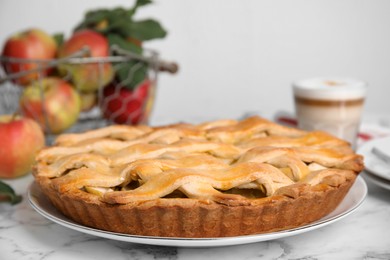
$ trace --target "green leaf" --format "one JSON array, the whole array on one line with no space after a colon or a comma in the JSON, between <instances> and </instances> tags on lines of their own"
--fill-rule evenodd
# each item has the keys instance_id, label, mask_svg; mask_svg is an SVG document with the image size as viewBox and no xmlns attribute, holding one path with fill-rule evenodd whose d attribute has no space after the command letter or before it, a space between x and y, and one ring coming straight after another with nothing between
<instances>
[{"instance_id":1,"label":"green leaf","mask_svg":"<svg viewBox=\"0 0 390 260\"><path fill-rule=\"evenodd\" d=\"M148 69L148 65L146 63L136 60L132 60L126 63L120 63L116 71L116 76L125 87L132 90L140 83L144 80L147 74ZM109 34L108 39L111 46L116 45L122 49L140 55L142 54L142 47L135 45L135 44L124 39L120 36L116 34Z\"/></svg>"},{"instance_id":2,"label":"green leaf","mask_svg":"<svg viewBox=\"0 0 390 260\"><path fill-rule=\"evenodd\" d=\"M57 47L59 47L63 45L64 41L64 34L62 33L57 33L53 35L53 37L57 45Z\"/></svg>"},{"instance_id":3,"label":"green leaf","mask_svg":"<svg viewBox=\"0 0 390 260\"><path fill-rule=\"evenodd\" d=\"M137 0L133 7L128 10L127 13L129 17L131 17L136 13L138 8L142 6L144 6L152 3L152 1L150 0Z\"/></svg>"},{"instance_id":4,"label":"green leaf","mask_svg":"<svg viewBox=\"0 0 390 260\"><path fill-rule=\"evenodd\" d=\"M127 16L127 12L124 8L120 7L118 7L116 8L111 10L109 14L109 19L111 22L115 22L115 20L120 20L127 19L128 15Z\"/></svg>"},{"instance_id":5,"label":"green leaf","mask_svg":"<svg viewBox=\"0 0 390 260\"><path fill-rule=\"evenodd\" d=\"M96 24L104 20L105 19L107 19L110 13L110 10L106 9L100 9L98 10L93 10L86 13L84 17L84 19L79 25L78 24L74 30L75 31L82 30L80 29L90 28L90 29L94 28Z\"/></svg>"},{"instance_id":6,"label":"green leaf","mask_svg":"<svg viewBox=\"0 0 390 260\"><path fill-rule=\"evenodd\" d=\"M110 46L116 45L121 48L128 51L138 54L142 54L142 48L131 42L124 39L120 36L112 33L107 36L109 43Z\"/></svg>"},{"instance_id":7,"label":"green leaf","mask_svg":"<svg viewBox=\"0 0 390 260\"><path fill-rule=\"evenodd\" d=\"M15 191L7 184L1 181L0 182L0 197L3 198L4 198L12 204L14 204L13 205L18 203L21 202L22 198L20 195L15 194Z\"/></svg>"},{"instance_id":8,"label":"green leaf","mask_svg":"<svg viewBox=\"0 0 390 260\"><path fill-rule=\"evenodd\" d=\"M125 19L117 19L112 22L109 23L109 27L107 29L107 34L110 33L114 33L122 37L123 38L127 38L130 33L131 35L132 27L132 22L130 22Z\"/></svg>"},{"instance_id":9,"label":"green leaf","mask_svg":"<svg viewBox=\"0 0 390 260\"><path fill-rule=\"evenodd\" d=\"M145 6L152 3L152 0L137 0L131 8L127 9L120 7L112 9L103 9L93 10L86 13L82 22L76 27L75 31L87 28L100 32L106 36L113 33L118 35L125 39L129 37L142 41L150 40L158 38L164 38L167 33L165 29L157 21L150 19L139 21L134 21L133 18L134 15L140 7Z\"/></svg>"},{"instance_id":10,"label":"green leaf","mask_svg":"<svg viewBox=\"0 0 390 260\"><path fill-rule=\"evenodd\" d=\"M150 40L158 38L163 38L165 37L167 33L164 28L160 25L160 23L156 21L151 19L147 19L147 20L138 21L132 23L132 30L129 36L130 36L142 41Z\"/></svg>"},{"instance_id":11,"label":"green leaf","mask_svg":"<svg viewBox=\"0 0 390 260\"><path fill-rule=\"evenodd\" d=\"M123 86L127 88L128 89L133 90L142 82L143 82L147 75L148 67L144 62L133 60L134 61L130 61L127 63L122 63L118 69L117 72L117 77Z\"/></svg>"},{"instance_id":12,"label":"green leaf","mask_svg":"<svg viewBox=\"0 0 390 260\"><path fill-rule=\"evenodd\" d=\"M135 6L140 7L140 6L144 6L152 3L154 1L150 0L137 0L135 4Z\"/></svg>"}]
</instances>

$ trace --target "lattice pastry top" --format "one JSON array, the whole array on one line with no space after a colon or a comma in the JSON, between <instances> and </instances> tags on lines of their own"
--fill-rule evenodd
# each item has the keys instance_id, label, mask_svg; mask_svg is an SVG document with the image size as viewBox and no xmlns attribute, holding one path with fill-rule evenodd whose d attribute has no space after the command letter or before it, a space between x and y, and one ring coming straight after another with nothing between
<instances>
[{"instance_id":1,"label":"lattice pastry top","mask_svg":"<svg viewBox=\"0 0 390 260\"><path fill-rule=\"evenodd\" d=\"M307 132L282 126L258 117L251 117L241 121L231 120L220 120L197 125L179 124L161 127L133 126L111 126L78 134L65 134L58 137L54 146L46 148L39 153L34 172L35 177L50 179L52 187L60 193L66 193L75 190L84 192L107 204L134 204L162 199L188 198L199 200L205 203L214 203L231 206L240 205L254 205L261 202L262 198L277 195L294 196L294 189L286 189L285 187L313 186L323 183L336 186L343 182L348 174L360 172L363 167L362 157L354 153L348 143L320 131Z\"/></svg>"}]
</instances>

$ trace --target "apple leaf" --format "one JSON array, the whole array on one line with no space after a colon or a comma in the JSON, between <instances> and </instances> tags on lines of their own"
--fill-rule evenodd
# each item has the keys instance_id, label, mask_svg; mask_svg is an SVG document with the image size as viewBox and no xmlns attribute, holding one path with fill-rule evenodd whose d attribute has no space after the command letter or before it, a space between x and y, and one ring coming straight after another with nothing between
<instances>
[{"instance_id":1,"label":"apple leaf","mask_svg":"<svg viewBox=\"0 0 390 260\"><path fill-rule=\"evenodd\" d=\"M113 34L113 33L117 34L123 38L127 38L132 29L132 21L131 21L124 17L125 18L119 19L114 19L111 21L109 21L109 24L106 29L103 33L106 34Z\"/></svg>"},{"instance_id":2,"label":"apple leaf","mask_svg":"<svg viewBox=\"0 0 390 260\"><path fill-rule=\"evenodd\" d=\"M1 181L0 182L0 200L3 201L5 201L4 200L9 202L13 205L17 204L17 203L21 202L22 198L22 196L15 194L15 191L7 184Z\"/></svg>"},{"instance_id":3,"label":"apple leaf","mask_svg":"<svg viewBox=\"0 0 390 260\"><path fill-rule=\"evenodd\" d=\"M120 7L112 9L101 9L90 11L86 13L82 22L76 26L75 31L88 28L100 32L106 36L114 33L126 39L130 37L142 41L150 40L165 37L167 33L166 31L159 22L151 19L140 21L136 21L132 18L140 7L153 3L151 0L137 0L132 8L126 9Z\"/></svg>"},{"instance_id":4,"label":"apple leaf","mask_svg":"<svg viewBox=\"0 0 390 260\"><path fill-rule=\"evenodd\" d=\"M79 25L78 24L74 30L75 31L81 30L82 29L94 27L100 22L104 20L109 16L110 12L108 9L98 9L100 10L95 10L87 12L84 17L84 19Z\"/></svg>"},{"instance_id":5,"label":"apple leaf","mask_svg":"<svg viewBox=\"0 0 390 260\"><path fill-rule=\"evenodd\" d=\"M136 12L139 7L147 5L152 3L152 1L150 0L137 0L133 7L128 10L127 12L128 16L132 17Z\"/></svg>"},{"instance_id":6,"label":"apple leaf","mask_svg":"<svg viewBox=\"0 0 390 260\"><path fill-rule=\"evenodd\" d=\"M134 22L131 25L131 30L127 36L135 38L141 41L151 40L154 39L159 38L163 38L165 37L167 33L163 27L156 21L151 19L146 20Z\"/></svg>"},{"instance_id":7,"label":"apple leaf","mask_svg":"<svg viewBox=\"0 0 390 260\"><path fill-rule=\"evenodd\" d=\"M63 45L64 41L64 34L62 33L57 33L53 35L53 37L58 47Z\"/></svg>"},{"instance_id":8,"label":"apple leaf","mask_svg":"<svg viewBox=\"0 0 390 260\"><path fill-rule=\"evenodd\" d=\"M142 48L131 42L124 39L118 35L116 34L108 34L108 36L107 36L110 46L116 45L122 49L138 54L142 54Z\"/></svg>"},{"instance_id":9,"label":"apple leaf","mask_svg":"<svg viewBox=\"0 0 390 260\"><path fill-rule=\"evenodd\" d=\"M129 62L118 64L116 74L119 81L128 89L132 90L140 83L144 80L147 74L148 66L146 63L138 60L130 60ZM116 34L109 34L107 37L111 46L116 45L122 49L133 53L141 55L142 53L142 48L131 42L124 39Z\"/></svg>"},{"instance_id":10,"label":"apple leaf","mask_svg":"<svg viewBox=\"0 0 390 260\"><path fill-rule=\"evenodd\" d=\"M119 80L124 87L128 89L133 90L142 82L144 81L147 75L148 67L146 63L139 61L133 60L126 63L121 64L117 71L117 76Z\"/></svg>"}]
</instances>

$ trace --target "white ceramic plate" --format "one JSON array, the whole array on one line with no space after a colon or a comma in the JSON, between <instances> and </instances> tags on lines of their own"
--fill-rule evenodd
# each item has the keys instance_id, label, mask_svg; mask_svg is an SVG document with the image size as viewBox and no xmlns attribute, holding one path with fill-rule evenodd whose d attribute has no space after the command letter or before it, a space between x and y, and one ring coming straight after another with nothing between
<instances>
[{"instance_id":1,"label":"white ceramic plate","mask_svg":"<svg viewBox=\"0 0 390 260\"><path fill-rule=\"evenodd\" d=\"M380 138L369 141L361 146L358 150L357 153L363 155L364 157L364 161L366 170L370 172L370 173L388 181L390 181L390 164L381 159L373 153L372 154L372 149L379 144L390 143L390 137L383 137L385 138Z\"/></svg>"},{"instance_id":2,"label":"white ceramic plate","mask_svg":"<svg viewBox=\"0 0 390 260\"><path fill-rule=\"evenodd\" d=\"M363 202L367 194L367 187L365 181L359 176L342 202L333 212L321 219L313 223L297 228L276 232L264 234L243 236L218 238L177 238L151 237L130 235L105 231L92 228L81 225L69 219L56 210L44 195L38 186L34 183L29 187L28 198L30 203L35 210L43 216L50 220L68 228L92 235L105 238L122 241L142 244L166 246L187 247L211 247L235 245L251 243L272 240L300 234L306 232L328 225L345 217L357 209Z\"/></svg>"},{"instance_id":3,"label":"white ceramic plate","mask_svg":"<svg viewBox=\"0 0 390 260\"><path fill-rule=\"evenodd\" d=\"M365 179L366 179L376 185L385 189L390 190L390 181L389 181L385 179L380 178L375 175L374 175L367 171L364 171L363 175Z\"/></svg>"}]
</instances>

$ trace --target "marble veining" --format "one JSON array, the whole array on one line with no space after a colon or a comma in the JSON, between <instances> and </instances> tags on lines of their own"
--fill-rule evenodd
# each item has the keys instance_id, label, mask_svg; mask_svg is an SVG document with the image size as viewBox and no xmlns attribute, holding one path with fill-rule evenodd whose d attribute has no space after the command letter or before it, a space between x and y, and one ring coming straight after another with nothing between
<instances>
[{"instance_id":1,"label":"marble veining","mask_svg":"<svg viewBox=\"0 0 390 260\"><path fill-rule=\"evenodd\" d=\"M239 259L252 260L256 259L301 260L348 259L390 259L390 190L386 190L371 183L367 179L368 189L368 196L362 205L350 215L334 223L318 229L298 235L275 240L241 245L207 248L192 248L153 246L117 241L93 236L69 229L44 218L31 207L27 200L26 192L33 179L31 175L19 179L7 181L18 193L23 194L24 200L19 204L14 206L4 203L0 203L0 260L31 260L91 259L95 260L102 259L130 259L134 260L161 259L171 260L212 259L234 260Z\"/></svg>"}]
</instances>

